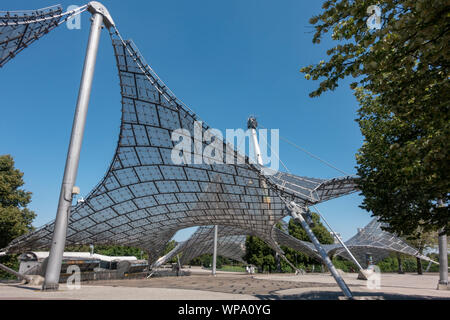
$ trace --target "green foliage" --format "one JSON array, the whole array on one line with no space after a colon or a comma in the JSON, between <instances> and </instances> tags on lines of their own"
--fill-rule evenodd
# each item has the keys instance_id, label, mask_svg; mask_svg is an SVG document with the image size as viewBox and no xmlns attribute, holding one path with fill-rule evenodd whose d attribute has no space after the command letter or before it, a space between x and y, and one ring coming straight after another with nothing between
<instances>
[{"instance_id":1,"label":"green foliage","mask_svg":"<svg viewBox=\"0 0 450 320\"><path fill-rule=\"evenodd\" d=\"M163 256L167 254L171 251L176 247L177 243L175 240L172 240L168 242L163 252L162 256ZM175 256L166 263L176 263L178 261L177 256Z\"/></svg>"},{"instance_id":2,"label":"green foliage","mask_svg":"<svg viewBox=\"0 0 450 320\"><path fill-rule=\"evenodd\" d=\"M328 33L338 43L327 51L329 59L301 69L307 79L322 80L319 87L309 95L315 97L328 90L334 90L341 79L352 77L358 80L351 85L361 106L358 121L365 141L357 156L359 181L358 185L364 196L363 208L370 211L381 220L390 224L390 230L402 235L414 234L419 226L425 232L445 227L450 231L450 216L448 207L441 208L436 201L441 199L447 204L449 195L450 105L449 61L450 27L450 4L443 0L381 0L363 1L329 0L324 3L322 13L309 20L315 27L314 43L318 43ZM369 15L366 11L370 5L378 5L382 12L382 27L378 30L369 30L366 24Z\"/></svg>"},{"instance_id":3,"label":"green foliage","mask_svg":"<svg viewBox=\"0 0 450 320\"><path fill-rule=\"evenodd\" d=\"M23 173L14 168L14 162L12 157L8 155L0 156L0 248L4 248L10 241L19 236L32 230L32 222L36 214L25 207L31 202L31 192L27 192L20 188L24 185L23 177Z\"/></svg>"},{"instance_id":4,"label":"green foliage","mask_svg":"<svg viewBox=\"0 0 450 320\"><path fill-rule=\"evenodd\" d=\"M0 158L0 248L4 248L14 239L33 230L32 222L36 215L34 212L26 208L31 201L31 193L20 188L24 185L23 177L23 173L14 167L14 159L9 155L2 155ZM0 262L16 270L18 269L17 256L1 257ZM0 278L12 278L10 275L0 270Z\"/></svg>"},{"instance_id":5,"label":"green foliage","mask_svg":"<svg viewBox=\"0 0 450 320\"><path fill-rule=\"evenodd\" d=\"M220 268L217 268L221 271L234 272L246 272L246 270L244 266L236 266L224 265Z\"/></svg>"},{"instance_id":6,"label":"green foliage","mask_svg":"<svg viewBox=\"0 0 450 320\"><path fill-rule=\"evenodd\" d=\"M333 244L334 242L333 236L330 233L326 228L320 221L320 216L316 213L312 211L312 219L315 225L311 229L321 244ZM310 242L311 241L308 236L306 232L302 227L300 223L296 222L294 219L290 219L288 226L288 230L290 235L300 240L306 241Z\"/></svg>"},{"instance_id":7,"label":"green foliage","mask_svg":"<svg viewBox=\"0 0 450 320\"><path fill-rule=\"evenodd\" d=\"M392 273L396 273L399 271L399 267L397 255L394 253L388 257L381 261L377 263L377 265L380 269L381 272ZM404 255L400 255L402 267L403 272L417 272L417 262L415 257L408 256Z\"/></svg>"},{"instance_id":8,"label":"green foliage","mask_svg":"<svg viewBox=\"0 0 450 320\"><path fill-rule=\"evenodd\" d=\"M251 264L255 265L258 269L258 271L262 272L276 270L275 252L265 242L259 238L254 236L248 236L246 240L246 253L244 257L244 260Z\"/></svg>"},{"instance_id":9,"label":"green foliage","mask_svg":"<svg viewBox=\"0 0 450 320\"><path fill-rule=\"evenodd\" d=\"M0 263L14 270L18 271L20 263L19 264L18 257L20 255L14 254L12 255L0 257ZM13 275L2 270L0 270L0 280L13 280L17 279L17 277Z\"/></svg>"},{"instance_id":10,"label":"green foliage","mask_svg":"<svg viewBox=\"0 0 450 320\"><path fill-rule=\"evenodd\" d=\"M439 272L439 265L432 263L430 267L429 272ZM439 255L436 253L432 253L427 256L434 261L438 262L439 260ZM423 268L424 270L424 272L428 265L428 262L425 262ZM450 254L448 254L448 261L450 261Z\"/></svg>"},{"instance_id":11,"label":"green foliage","mask_svg":"<svg viewBox=\"0 0 450 320\"><path fill-rule=\"evenodd\" d=\"M258 267L261 272L268 272L275 271L277 267L275 256L275 251L268 246L264 241L256 237L248 236L246 242L246 254L244 258L245 261ZM281 248L284 252L287 259L298 268L310 271L312 270L312 266L314 265L316 271L320 269L321 262L309 257L303 253L282 245ZM312 218L314 223L313 232L322 244L330 244L334 243L333 238L326 228L320 221L320 217L317 213L312 213ZM311 241L300 224L291 219L288 225L288 231L290 235L300 240L307 241ZM280 259L281 271L290 273L294 271L288 263L282 259ZM279 223L276 227L280 228Z\"/></svg>"},{"instance_id":12,"label":"green foliage","mask_svg":"<svg viewBox=\"0 0 450 320\"><path fill-rule=\"evenodd\" d=\"M380 269L381 273L397 273L399 270L398 258L396 253L391 253L389 256L376 264ZM418 271L417 268L417 258L407 255L402 255L401 253L400 257L403 272L413 273ZM343 270L345 272L358 272L358 267L352 262L347 260L340 257L334 257L332 261L336 268ZM439 266L435 264L432 264L428 272L439 272ZM431 254L429 257L435 261L438 261L438 257L437 254ZM423 265L423 269L424 273L429 263L422 261Z\"/></svg>"},{"instance_id":13,"label":"green foliage","mask_svg":"<svg viewBox=\"0 0 450 320\"><path fill-rule=\"evenodd\" d=\"M343 258L339 257L334 257L332 260L334 266L338 269L340 269L344 271L349 273L352 272L358 272L359 270L359 268L352 262Z\"/></svg>"},{"instance_id":14,"label":"green foliage","mask_svg":"<svg viewBox=\"0 0 450 320\"><path fill-rule=\"evenodd\" d=\"M320 266L321 262L315 259L310 257L303 253L295 250L286 246L282 246L282 248L285 253L286 258L293 264L297 267L308 271L312 271L312 266L315 265L314 270L320 270ZM320 216L316 213L312 212L312 219L314 223L312 230L318 239L320 243L325 244L330 244L334 243L332 235L329 232L325 227L320 221ZM306 232L300 224L293 219L290 219L288 226L288 230L290 235L300 240L311 242ZM281 266L289 270L292 269L286 262L282 262L286 264L286 267Z\"/></svg>"},{"instance_id":15,"label":"green foliage","mask_svg":"<svg viewBox=\"0 0 450 320\"><path fill-rule=\"evenodd\" d=\"M100 254L110 256L134 256L138 258L138 260L141 256L141 249L133 247L121 246L110 246L98 245L94 247L94 252Z\"/></svg>"},{"instance_id":16,"label":"green foliage","mask_svg":"<svg viewBox=\"0 0 450 320\"><path fill-rule=\"evenodd\" d=\"M357 154L359 185L364 197L362 208L372 212L382 220L389 223L391 230L401 235L413 235L420 236L420 233L427 233L450 224L448 208L438 208L436 201L441 198L446 199L441 195L444 189L441 179L446 177L447 173L441 171L449 169L439 161L440 157L445 155L448 151L443 149L441 155L437 155L441 147L447 143L436 145L431 141L434 129L421 129L414 123L408 124L392 113L388 107L380 103L378 97L374 98L358 89L356 95L361 105L359 122L361 131L365 137L365 142ZM418 146L423 143L425 138L427 146Z\"/></svg>"},{"instance_id":17,"label":"green foliage","mask_svg":"<svg viewBox=\"0 0 450 320\"><path fill-rule=\"evenodd\" d=\"M380 269L381 272L388 273L397 273L399 269L398 260L396 253L392 253L386 258L376 264ZM414 257L406 255L400 255L402 266L404 272L412 273L417 272L417 259ZM439 265L432 263L430 267L429 272L439 272ZM428 257L435 261L439 261L439 256L435 253L431 253ZM424 274L426 274L425 270L428 266L429 262L426 261L422 261ZM450 254L448 257L450 258Z\"/></svg>"},{"instance_id":18,"label":"green foliage","mask_svg":"<svg viewBox=\"0 0 450 320\"><path fill-rule=\"evenodd\" d=\"M172 240L168 242L164 250L162 256L163 254L163 256L167 254L171 251L176 247L177 243L175 240Z\"/></svg>"},{"instance_id":19,"label":"green foliage","mask_svg":"<svg viewBox=\"0 0 450 320\"><path fill-rule=\"evenodd\" d=\"M138 259L148 259L148 254L144 252L140 249L135 247L122 246L108 245L95 245L94 248L94 253L109 256L134 256ZM90 250L89 245L82 245L80 246L69 246L65 248L65 252L89 252Z\"/></svg>"},{"instance_id":20,"label":"green foliage","mask_svg":"<svg viewBox=\"0 0 450 320\"><path fill-rule=\"evenodd\" d=\"M189 265L198 266L202 266L205 268L211 268L212 266L213 258L212 254L204 254L200 256L195 258L189 262ZM222 268L226 265L230 265L234 263L233 260L226 258L222 256L218 255L217 257L216 264L216 269L220 269Z\"/></svg>"}]
</instances>

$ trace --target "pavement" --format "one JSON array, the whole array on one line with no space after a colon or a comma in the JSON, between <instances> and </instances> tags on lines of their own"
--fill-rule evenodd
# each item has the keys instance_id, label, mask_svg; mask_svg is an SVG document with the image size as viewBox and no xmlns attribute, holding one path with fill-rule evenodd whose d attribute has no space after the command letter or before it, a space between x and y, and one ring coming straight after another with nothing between
<instances>
[{"instance_id":1,"label":"pavement","mask_svg":"<svg viewBox=\"0 0 450 320\"><path fill-rule=\"evenodd\" d=\"M304 275L282 274L274 274L248 275L243 273L225 272L219 272L215 277L204 271L189 269L193 271L191 276L142 279L132 279L101 281L82 283L80 289L72 290L65 284L60 285L60 290L56 292L42 292L39 286L31 286L14 283L8 283L0 284L0 300L68 300L214 300L315 300L343 299L343 295L330 274L310 274ZM436 290L439 274L426 274L421 276L413 274L382 274L379 282L357 280L357 274L344 274L344 279L356 298L360 300L398 300L413 299L428 300L441 299L450 300L450 290Z\"/></svg>"},{"instance_id":2,"label":"pavement","mask_svg":"<svg viewBox=\"0 0 450 320\"><path fill-rule=\"evenodd\" d=\"M356 274L346 273L342 277L356 298L362 299L399 300L450 300L450 290L437 290L439 276L436 272L423 275L411 274L402 274L384 273L380 275L379 281L368 281L358 280ZM312 282L327 285L314 288L305 288L300 285L296 288L277 291L278 298L285 299L337 299L343 296L340 290L329 274L308 274L305 276L298 276L278 274L279 275L260 275L255 277L255 279L284 281L297 283Z\"/></svg>"}]
</instances>

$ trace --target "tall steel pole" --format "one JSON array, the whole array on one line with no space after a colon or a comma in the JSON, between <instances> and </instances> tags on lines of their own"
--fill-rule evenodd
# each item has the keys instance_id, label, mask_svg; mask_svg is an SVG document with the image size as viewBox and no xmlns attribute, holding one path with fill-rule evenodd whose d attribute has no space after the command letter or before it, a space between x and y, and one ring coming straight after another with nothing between
<instances>
[{"instance_id":1,"label":"tall steel pole","mask_svg":"<svg viewBox=\"0 0 450 320\"><path fill-rule=\"evenodd\" d=\"M89 38L81 81L73 124L71 137L60 194L54 230L49 258L45 275L45 280L42 290L57 290L59 286L59 279L66 238L67 228L73 196L73 190L76 179L85 125L89 102L98 48L103 19L103 15L97 12L92 15L92 21Z\"/></svg>"},{"instance_id":2,"label":"tall steel pole","mask_svg":"<svg viewBox=\"0 0 450 320\"><path fill-rule=\"evenodd\" d=\"M218 225L215 225L214 228L214 239L213 256L212 274L214 277L216 274L217 253L217 247L218 229Z\"/></svg>"},{"instance_id":3,"label":"tall steel pole","mask_svg":"<svg viewBox=\"0 0 450 320\"><path fill-rule=\"evenodd\" d=\"M444 286L444 287L449 285L448 278L448 254L447 239L447 235L444 229L439 233L439 270L440 272L439 287Z\"/></svg>"},{"instance_id":4,"label":"tall steel pole","mask_svg":"<svg viewBox=\"0 0 450 320\"><path fill-rule=\"evenodd\" d=\"M440 276L438 285L438 289L449 289L448 274L448 253L447 240L447 236L445 228L442 228L439 233L439 237L438 241L439 247L439 266ZM443 201L439 199L438 203L440 207L446 207Z\"/></svg>"}]
</instances>

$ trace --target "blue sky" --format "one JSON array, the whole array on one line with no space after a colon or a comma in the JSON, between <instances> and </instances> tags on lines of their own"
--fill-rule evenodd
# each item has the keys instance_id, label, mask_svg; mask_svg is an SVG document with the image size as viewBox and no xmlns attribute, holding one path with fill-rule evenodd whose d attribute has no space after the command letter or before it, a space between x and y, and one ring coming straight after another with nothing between
<instances>
[{"instance_id":1,"label":"blue sky","mask_svg":"<svg viewBox=\"0 0 450 320\"><path fill-rule=\"evenodd\" d=\"M321 1L279 0L224 0L108 1L104 0L104 4L110 11L123 37L133 39L147 61L174 93L211 126L224 131L228 128L245 128L247 116L255 114L263 127L280 129L280 134L345 171L355 174L355 155L363 140L355 119L358 105L346 81L335 91L313 99L307 96L319 83L305 80L299 68L326 58L325 52L333 43L327 38L319 45L312 45L313 28L308 23L309 18L321 11ZM30 206L37 214L34 226L40 226L54 219L81 74L89 30L89 14L83 13L81 30L69 30L62 25L32 45L0 69L0 154L11 154L16 162L16 167L24 172L25 188L33 193L33 200ZM120 104L119 83L110 39L106 29L102 34L77 181L82 195L86 195L104 175L113 156L118 137L120 120ZM359 208L362 198L356 194L323 203L318 207L336 231L346 239L371 220L370 214ZM280 156L291 172L298 175L322 178L329 178L343 175L281 141ZM32 9L46 7L57 3L48 1L3 0L0 10ZM59 1L63 7L85 4L83 2ZM185 239L191 231L181 231L176 236L177 241Z\"/></svg>"}]
</instances>

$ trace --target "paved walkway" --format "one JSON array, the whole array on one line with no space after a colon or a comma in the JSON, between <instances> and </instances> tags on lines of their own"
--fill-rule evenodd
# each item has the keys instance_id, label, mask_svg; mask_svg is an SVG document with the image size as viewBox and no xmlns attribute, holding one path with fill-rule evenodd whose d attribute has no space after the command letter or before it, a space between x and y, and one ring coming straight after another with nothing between
<instances>
[{"instance_id":1,"label":"paved walkway","mask_svg":"<svg viewBox=\"0 0 450 320\"><path fill-rule=\"evenodd\" d=\"M289 275L283 274L259 275L252 276L240 273L220 273L215 277L205 274L196 274L191 276L125 280L100 281L89 283L83 283L80 290L69 290L66 285L61 285L59 292L40 292L40 287L15 284L0 284L0 299L57 299L106 300L114 299L125 300L249 300L284 299L337 299L342 298L342 294L331 276L326 274ZM450 291L440 291L436 290L438 274L428 274L421 276L410 274L401 275L395 274L382 274L380 289L367 289L366 281L356 280L356 274L345 274L344 279L356 297L363 299L450 299Z\"/></svg>"},{"instance_id":2,"label":"paved walkway","mask_svg":"<svg viewBox=\"0 0 450 320\"><path fill-rule=\"evenodd\" d=\"M357 280L356 274L344 274L343 278L355 296L389 300L394 299L450 299L450 290L436 290L438 282L439 274L430 274L421 275L413 274L381 274L381 276L378 289L373 286L369 289L367 281ZM318 287L313 290L310 288L298 288L282 290L276 292L276 297L284 299L336 299L342 295L333 278L328 274L309 274L305 276L298 276L277 274L275 275L263 275L255 276L256 279L267 280L272 280L302 283L307 282L319 283L327 286Z\"/></svg>"},{"instance_id":3,"label":"paved walkway","mask_svg":"<svg viewBox=\"0 0 450 320\"><path fill-rule=\"evenodd\" d=\"M197 290L157 288L143 288L100 286L82 285L81 289L77 290L68 290L67 285L61 285L59 292L42 292L39 287L34 286L10 285L0 284L0 300L4 299L13 300L84 300L256 300L257 298L249 295L231 294Z\"/></svg>"}]
</instances>

